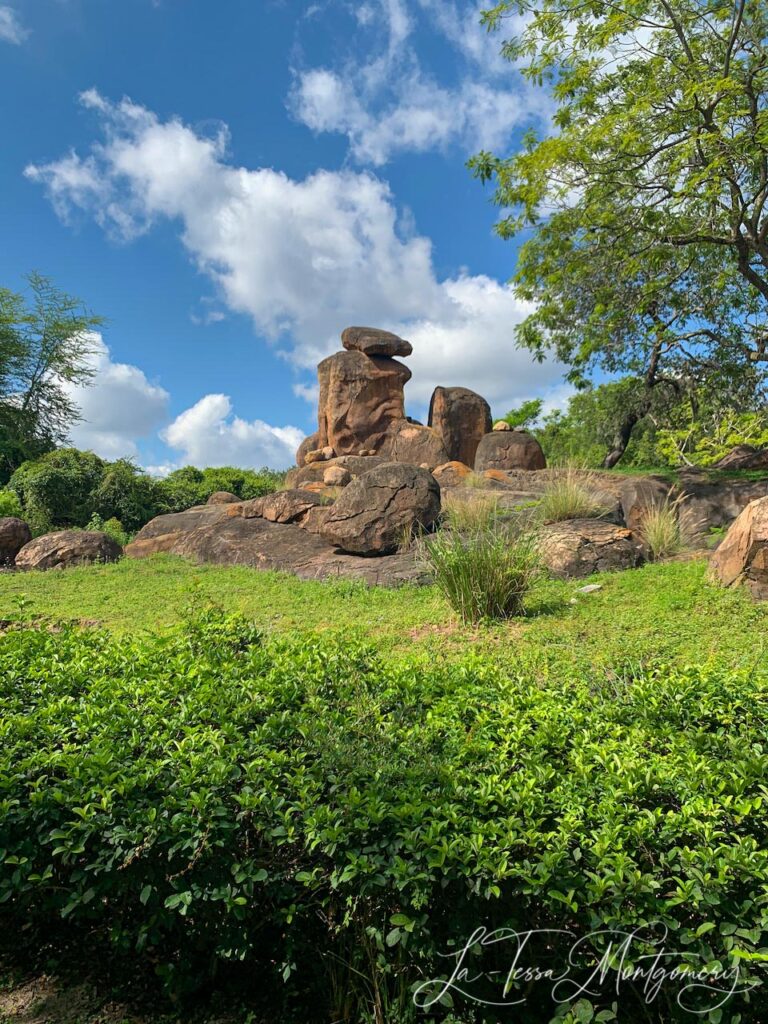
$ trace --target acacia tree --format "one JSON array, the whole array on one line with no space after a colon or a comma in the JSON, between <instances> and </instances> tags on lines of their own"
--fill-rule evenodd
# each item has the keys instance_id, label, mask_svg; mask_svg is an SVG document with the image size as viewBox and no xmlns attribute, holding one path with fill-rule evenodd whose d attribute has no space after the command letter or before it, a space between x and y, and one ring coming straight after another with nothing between
<instances>
[{"instance_id":1,"label":"acacia tree","mask_svg":"<svg viewBox=\"0 0 768 1024\"><path fill-rule=\"evenodd\" d=\"M551 87L556 104L553 133L544 139L529 135L521 152L506 159L482 152L471 162L479 178L495 181L497 202L509 211L497 226L503 238L533 228L521 251L516 281L521 294L538 302L537 311L519 328L519 339L540 357L551 347L568 364L577 383L594 367L635 376L647 393L617 425L617 437L605 464L617 462L655 389L690 398L703 388L755 393L761 384L766 353L765 311L768 300L768 114L765 109L768 86L768 12L765 5L694 0L537 0L503 1L484 16L488 26L499 28L508 14L524 14L527 26L520 37L504 44L505 55L523 63L525 74Z\"/></svg>"},{"instance_id":2,"label":"acacia tree","mask_svg":"<svg viewBox=\"0 0 768 1024\"><path fill-rule=\"evenodd\" d=\"M0 287L0 481L7 479L16 467L26 459L33 458L66 441L70 428L79 418L79 411L68 386L88 383L92 376L93 331L104 322L85 309L79 300L59 290L46 278L38 274L28 276L30 298Z\"/></svg>"}]
</instances>

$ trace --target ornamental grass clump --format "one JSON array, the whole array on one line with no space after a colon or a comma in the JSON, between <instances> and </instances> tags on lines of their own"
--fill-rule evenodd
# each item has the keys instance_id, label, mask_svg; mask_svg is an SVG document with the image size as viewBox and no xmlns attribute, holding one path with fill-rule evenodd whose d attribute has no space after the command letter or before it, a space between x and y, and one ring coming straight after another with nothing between
<instances>
[{"instance_id":1,"label":"ornamental grass clump","mask_svg":"<svg viewBox=\"0 0 768 1024\"><path fill-rule=\"evenodd\" d=\"M496 524L462 530L452 526L423 541L425 556L439 589L464 624L476 624L483 620L503 619L523 614L524 600L540 572L539 541L533 532L514 533Z\"/></svg>"},{"instance_id":2,"label":"ornamental grass clump","mask_svg":"<svg viewBox=\"0 0 768 1024\"><path fill-rule=\"evenodd\" d=\"M642 523L639 529L640 536L646 548L649 560L656 561L677 554L687 546L687 542L680 519L680 509L686 497L683 493L675 497L668 495L661 501L654 502L644 509Z\"/></svg>"},{"instance_id":3,"label":"ornamental grass clump","mask_svg":"<svg viewBox=\"0 0 768 1024\"><path fill-rule=\"evenodd\" d=\"M585 518L598 518L606 514L608 508L600 501L596 492L599 488L599 479L596 474L574 467L567 467L555 473L547 483L539 504L539 514L544 522L557 522Z\"/></svg>"}]
</instances>

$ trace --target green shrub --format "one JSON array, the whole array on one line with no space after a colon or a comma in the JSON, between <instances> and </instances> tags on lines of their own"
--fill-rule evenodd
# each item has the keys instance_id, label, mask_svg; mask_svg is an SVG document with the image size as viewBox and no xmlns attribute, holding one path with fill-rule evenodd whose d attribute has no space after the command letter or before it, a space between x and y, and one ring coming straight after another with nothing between
<instances>
[{"instance_id":1,"label":"green shrub","mask_svg":"<svg viewBox=\"0 0 768 1024\"><path fill-rule=\"evenodd\" d=\"M70 448L55 450L34 461L26 462L12 475L8 487L17 494L24 510L24 514L34 533L43 533L55 527L84 527L96 509L94 493L102 478L107 464L93 453Z\"/></svg>"},{"instance_id":2,"label":"green shrub","mask_svg":"<svg viewBox=\"0 0 768 1024\"><path fill-rule=\"evenodd\" d=\"M93 493L93 505L96 513L104 520L117 519L129 532L135 532L163 510L161 491L158 482L129 460L122 459L105 465L103 473Z\"/></svg>"},{"instance_id":3,"label":"green shrub","mask_svg":"<svg viewBox=\"0 0 768 1024\"><path fill-rule=\"evenodd\" d=\"M123 524L117 519L113 517L109 519L105 520L98 514L94 514L86 526L86 530L100 531L106 533L111 537L119 544L124 547L131 541L133 535L124 529Z\"/></svg>"},{"instance_id":4,"label":"green shrub","mask_svg":"<svg viewBox=\"0 0 768 1024\"><path fill-rule=\"evenodd\" d=\"M229 467L214 467L201 470L194 467L184 467L171 473L164 479L157 482L165 511L170 512L182 511L195 505L204 504L215 491L228 491L245 500L261 496L278 490L283 486L285 473L264 468L259 471Z\"/></svg>"},{"instance_id":5,"label":"green shrub","mask_svg":"<svg viewBox=\"0 0 768 1024\"><path fill-rule=\"evenodd\" d=\"M643 510L642 521L638 532L646 548L650 560L655 561L679 553L686 545L679 514L681 505L685 499L684 495L673 496L668 494L662 501L654 502Z\"/></svg>"},{"instance_id":6,"label":"green shrub","mask_svg":"<svg viewBox=\"0 0 768 1024\"><path fill-rule=\"evenodd\" d=\"M4 488L0 490L0 517L22 517L22 512L21 504L16 493L12 491Z\"/></svg>"},{"instance_id":7,"label":"green shrub","mask_svg":"<svg viewBox=\"0 0 768 1024\"><path fill-rule=\"evenodd\" d=\"M563 681L506 673L487 656L428 666L423 660L386 664L368 647L334 637L263 638L244 622L209 617L170 637L112 638L100 632L21 630L0 635L0 919L9 934L64 919L69 929L111 942L116 958L146 957L175 990L206 981L217 964L239 960L262 985L285 978L295 1017L277 1007L272 1019L400 1022L413 1019L413 986L451 973L451 956L478 928L567 929L599 960L616 930L638 931L631 958L655 952L648 931L667 929L666 949L693 966L740 963L740 988L761 983L768 933L768 805L765 800L765 719L768 712L768 673L762 663L743 671L667 667ZM688 1021L671 982L646 1006L642 979L620 983L621 1020ZM587 1001L573 998L573 1020L609 1020L617 985L615 958ZM508 999L526 999L527 1021L562 1019L545 986L514 978ZM759 988L703 1020L765 1020L768 1000ZM469 974L508 973L513 951L504 943L476 950ZM524 960L562 969L571 941L553 933ZM492 980L465 987L476 996L499 999L501 986ZM712 993L689 996L701 1008ZM454 991L458 1014L468 1006Z\"/></svg>"},{"instance_id":8,"label":"green shrub","mask_svg":"<svg viewBox=\"0 0 768 1024\"><path fill-rule=\"evenodd\" d=\"M556 522L584 518L598 518L607 512L605 505L601 503L595 492L599 489L600 483L597 475L584 469L567 466L558 470L548 479L538 506L539 513L544 522Z\"/></svg>"},{"instance_id":9,"label":"green shrub","mask_svg":"<svg viewBox=\"0 0 768 1024\"><path fill-rule=\"evenodd\" d=\"M500 527L487 526L464 531L455 528L442 530L423 541L423 548L436 585L464 624L474 624L484 620L502 619L523 614L523 601L540 573L540 560L537 537L533 533L522 532L516 535Z\"/></svg>"}]
</instances>

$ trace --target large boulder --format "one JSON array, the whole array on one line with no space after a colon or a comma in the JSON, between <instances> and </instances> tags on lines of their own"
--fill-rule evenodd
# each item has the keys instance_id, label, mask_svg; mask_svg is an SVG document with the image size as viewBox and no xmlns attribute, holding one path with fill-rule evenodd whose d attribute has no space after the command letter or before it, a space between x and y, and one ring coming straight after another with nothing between
<instances>
[{"instance_id":1,"label":"large boulder","mask_svg":"<svg viewBox=\"0 0 768 1024\"><path fill-rule=\"evenodd\" d=\"M491 408L483 397L465 387L437 387L431 398L428 423L441 438L447 453L447 461L458 461L470 466L474 464L478 446L482 438L492 430Z\"/></svg>"},{"instance_id":2,"label":"large boulder","mask_svg":"<svg viewBox=\"0 0 768 1024\"><path fill-rule=\"evenodd\" d=\"M347 552L364 555L383 555L395 551L406 536L416 528L430 528L440 513L440 488L431 473L419 467L398 463L385 463L352 481L339 497L322 527L322 535L326 540Z\"/></svg>"},{"instance_id":3,"label":"large boulder","mask_svg":"<svg viewBox=\"0 0 768 1024\"><path fill-rule=\"evenodd\" d=\"M487 470L539 470L545 468L546 462L541 446L533 436L523 431L513 430L508 432L493 432L485 434L479 443L475 458L474 468L476 472L481 473Z\"/></svg>"},{"instance_id":4,"label":"large boulder","mask_svg":"<svg viewBox=\"0 0 768 1024\"><path fill-rule=\"evenodd\" d=\"M0 517L0 566L13 565L17 554L22 548L31 541L32 537L31 531L27 523L18 517Z\"/></svg>"},{"instance_id":5,"label":"large boulder","mask_svg":"<svg viewBox=\"0 0 768 1024\"><path fill-rule=\"evenodd\" d=\"M346 350L359 351L367 355L375 355L392 357L397 356L408 357L413 351L411 343L390 332L375 328L365 327L348 327L342 332L341 337L343 346Z\"/></svg>"},{"instance_id":6,"label":"large boulder","mask_svg":"<svg viewBox=\"0 0 768 1024\"><path fill-rule=\"evenodd\" d=\"M387 356L369 356L357 350L335 353L319 364L318 447L332 446L336 455L356 454L361 450L379 450L389 434L392 425L405 419L403 387L412 374L405 365Z\"/></svg>"},{"instance_id":7,"label":"large boulder","mask_svg":"<svg viewBox=\"0 0 768 1024\"><path fill-rule=\"evenodd\" d=\"M234 516L242 516L244 508L250 506L253 502L243 502L237 504L196 506L179 513L171 513L158 516L145 525L125 548L125 554L133 559L170 551L178 538L200 526L218 522ZM263 502L263 497L252 501Z\"/></svg>"},{"instance_id":8,"label":"large boulder","mask_svg":"<svg viewBox=\"0 0 768 1024\"><path fill-rule=\"evenodd\" d=\"M619 493L619 498L624 522L628 529L641 533L649 510L663 505L670 495L673 486L662 477L650 475L643 477L631 477L622 483Z\"/></svg>"},{"instance_id":9,"label":"large boulder","mask_svg":"<svg viewBox=\"0 0 768 1024\"><path fill-rule=\"evenodd\" d=\"M553 524L544 528L542 532L542 553L545 564L553 575L559 578L583 578L597 572L621 570L637 567L643 560L642 547L630 530L604 521L593 519L581 519Z\"/></svg>"},{"instance_id":10,"label":"large boulder","mask_svg":"<svg viewBox=\"0 0 768 1024\"><path fill-rule=\"evenodd\" d=\"M390 436L382 447L382 453L387 460L417 466L427 466L430 470L448 461L448 456L440 436L429 427L404 421L392 428Z\"/></svg>"},{"instance_id":11,"label":"large boulder","mask_svg":"<svg viewBox=\"0 0 768 1024\"><path fill-rule=\"evenodd\" d=\"M241 500L238 496L231 492L223 491L218 491L211 494L207 500L206 504L211 505L217 505L237 503Z\"/></svg>"},{"instance_id":12,"label":"large boulder","mask_svg":"<svg viewBox=\"0 0 768 1024\"><path fill-rule=\"evenodd\" d=\"M299 468L305 465L306 457L310 452L318 449L319 445L319 433L316 432L303 439L298 448L296 454L296 463Z\"/></svg>"},{"instance_id":13,"label":"large boulder","mask_svg":"<svg viewBox=\"0 0 768 1024\"><path fill-rule=\"evenodd\" d=\"M725 538L713 555L710 564L710 572L713 578L725 586L731 586L742 583L746 585L754 597L759 600L768 600L768 496L751 502L736 519Z\"/></svg>"},{"instance_id":14,"label":"large boulder","mask_svg":"<svg viewBox=\"0 0 768 1024\"><path fill-rule=\"evenodd\" d=\"M758 480L741 479L721 480L711 477L705 472L680 473L680 488L686 497L678 512L685 535L692 539L705 537L711 528L729 527L752 501L768 496L768 479Z\"/></svg>"},{"instance_id":15,"label":"large boulder","mask_svg":"<svg viewBox=\"0 0 768 1024\"><path fill-rule=\"evenodd\" d=\"M81 531L69 530L46 534L34 539L21 548L16 557L16 566L23 569L51 569L98 563L114 562L120 558L123 552L121 547L112 537L100 531Z\"/></svg>"},{"instance_id":16,"label":"large boulder","mask_svg":"<svg viewBox=\"0 0 768 1024\"><path fill-rule=\"evenodd\" d=\"M747 470L768 470L768 447L760 448L747 444L740 444L735 447L727 454L714 464L714 469Z\"/></svg>"}]
</instances>

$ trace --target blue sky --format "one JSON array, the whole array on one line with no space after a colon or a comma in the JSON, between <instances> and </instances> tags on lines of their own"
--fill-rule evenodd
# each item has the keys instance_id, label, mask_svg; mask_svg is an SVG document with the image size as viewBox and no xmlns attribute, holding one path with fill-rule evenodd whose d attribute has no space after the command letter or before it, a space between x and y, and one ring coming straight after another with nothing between
<instances>
[{"instance_id":1,"label":"blue sky","mask_svg":"<svg viewBox=\"0 0 768 1024\"><path fill-rule=\"evenodd\" d=\"M555 404L565 393L557 366L536 364L514 347L512 330L526 311L505 284L514 267L514 248L491 233L497 212L464 164L479 147L510 151L527 128L545 126L549 100L497 56L501 37L490 37L479 27L479 5L463 0L257 0L125 0L16 0L0 7L0 69L4 146L0 170L0 284L21 289L25 271L38 269L108 319L97 353L95 385L77 396L86 420L72 431L75 443L109 457L130 456L154 470L195 463L287 466L300 437L314 428L315 363L338 347L340 330L352 323L395 329L415 345L406 397L409 414L422 416L435 385L465 385L484 393L497 413L539 393Z\"/></svg>"}]
</instances>

